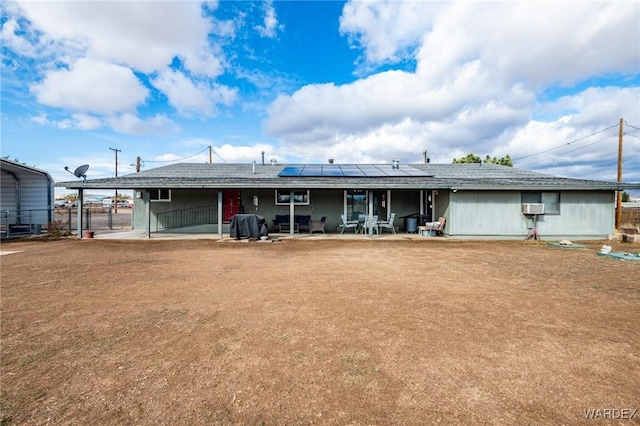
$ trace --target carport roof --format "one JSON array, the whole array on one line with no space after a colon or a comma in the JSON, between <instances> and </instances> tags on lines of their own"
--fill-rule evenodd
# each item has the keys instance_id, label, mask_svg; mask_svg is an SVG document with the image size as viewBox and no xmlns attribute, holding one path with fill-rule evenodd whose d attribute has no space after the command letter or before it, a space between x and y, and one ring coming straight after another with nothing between
<instances>
[{"instance_id":1,"label":"carport roof","mask_svg":"<svg viewBox=\"0 0 640 426\"><path fill-rule=\"evenodd\" d=\"M205 188L224 189L249 189L253 188L286 189L445 189L472 190L609 190L640 189L640 183L630 184L591 180L567 178L493 164L413 164L409 165L425 174L421 176L353 177L339 176L302 176L288 177L278 176L285 166L294 166L289 164L266 165L247 163L222 164L179 163L112 178L58 182L54 186L72 189L199 189Z\"/></svg>"}]
</instances>

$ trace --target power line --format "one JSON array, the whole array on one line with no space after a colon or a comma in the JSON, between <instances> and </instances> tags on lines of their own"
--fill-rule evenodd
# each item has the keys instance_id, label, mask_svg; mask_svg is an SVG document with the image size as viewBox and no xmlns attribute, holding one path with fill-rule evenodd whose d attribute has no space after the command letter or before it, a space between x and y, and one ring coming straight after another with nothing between
<instances>
[{"instance_id":1,"label":"power line","mask_svg":"<svg viewBox=\"0 0 640 426\"><path fill-rule=\"evenodd\" d=\"M165 163L176 162L191 158L196 156L200 154L209 149L209 146L201 151L189 156L183 158L171 160L142 160L143 162L158 163Z\"/></svg>"},{"instance_id":2,"label":"power line","mask_svg":"<svg viewBox=\"0 0 640 426\"><path fill-rule=\"evenodd\" d=\"M627 127L631 127L637 130L640 130L640 128L635 126L631 125L625 120L624 122Z\"/></svg>"},{"instance_id":3,"label":"power line","mask_svg":"<svg viewBox=\"0 0 640 426\"><path fill-rule=\"evenodd\" d=\"M578 147L574 149L564 152L560 153L560 155L565 155L569 153L577 151L588 147L605 141L614 137L614 134L603 139L596 141L584 146ZM531 166L545 161L549 159L550 158L546 158L544 159L523 165L519 165L519 168L522 168Z\"/></svg>"},{"instance_id":4,"label":"power line","mask_svg":"<svg viewBox=\"0 0 640 426\"><path fill-rule=\"evenodd\" d=\"M222 162L227 163L227 161L223 158L214 150L213 149L213 154L221 160Z\"/></svg>"},{"instance_id":5,"label":"power line","mask_svg":"<svg viewBox=\"0 0 640 426\"><path fill-rule=\"evenodd\" d=\"M540 152L512 159L513 162L534 156L549 152L575 143L609 130L618 126L618 124L614 125L599 131L583 137L563 144Z\"/></svg>"}]
</instances>

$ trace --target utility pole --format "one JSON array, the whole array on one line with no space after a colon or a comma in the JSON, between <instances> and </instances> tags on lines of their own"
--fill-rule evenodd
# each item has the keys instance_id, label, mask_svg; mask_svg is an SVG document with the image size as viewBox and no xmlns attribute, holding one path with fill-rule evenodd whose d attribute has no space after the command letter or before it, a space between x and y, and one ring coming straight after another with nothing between
<instances>
[{"instance_id":1,"label":"utility pole","mask_svg":"<svg viewBox=\"0 0 640 426\"><path fill-rule=\"evenodd\" d=\"M622 153L623 145L624 123L624 119L620 117L619 126L619 134L618 157L617 182L620 183L622 182L622 167L623 157ZM618 189L616 200L616 207L615 228L617 232L620 228L622 215L622 207L621 203L622 195L622 191Z\"/></svg>"},{"instance_id":2,"label":"utility pole","mask_svg":"<svg viewBox=\"0 0 640 426\"><path fill-rule=\"evenodd\" d=\"M122 152L121 151L120 149L112 148L110 147L109 149L115 152L115 176L117 179L118 175L118 152ZM114 213L118 214L117 213L118 194L117 190L118 192L117 188L115 191L114 208Z\"/></svg>"},{"instance_id":3,"label":"utility pole","mask_svg":"<svg viewBox=\"0 0 640 426\"><path fill-rule=\"evenodd\" d=\"M136 172L140 172L141 164L141 158L138 156L136 160Z\"/></svg>"},{"instance_id":4,"label":"utility pole","mask_svg":"<svg viewBox=\"0 0 640 426\"><path fill-rule=\"evenodd\" d=\"M212 164L212 147L213 146L209 145L209 163Z\"/></svg>"}]
</instances>

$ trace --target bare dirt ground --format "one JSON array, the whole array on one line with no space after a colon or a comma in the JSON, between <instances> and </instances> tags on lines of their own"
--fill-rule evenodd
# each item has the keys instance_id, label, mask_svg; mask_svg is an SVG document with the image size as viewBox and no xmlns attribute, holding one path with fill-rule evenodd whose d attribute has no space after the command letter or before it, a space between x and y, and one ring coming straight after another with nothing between
<instances>
[{"instance_id":1,"label":"bare dirt ground","mask_svg":"<svg viewBox=\"0 0 640 426\"><path fill-rule=\"evenodd\" d=\"M640 409L640 263L599 257L595 254L604 241L589 242L584 249L559 249L540 242L474 242L437 239L406 241L283 240L278 243L242 243L207 240L70 240L3 243L3 250L22 251L1 257L1 311L2 317L1 408L3 425L177 424L255 424L419 425L426 424L608 424L612 421L586 421L585 409ZM637 245L613 243L614 250L640 251ZM640 424L640 413L619 421L625 424Z\"/></svg>"}]
</instances>

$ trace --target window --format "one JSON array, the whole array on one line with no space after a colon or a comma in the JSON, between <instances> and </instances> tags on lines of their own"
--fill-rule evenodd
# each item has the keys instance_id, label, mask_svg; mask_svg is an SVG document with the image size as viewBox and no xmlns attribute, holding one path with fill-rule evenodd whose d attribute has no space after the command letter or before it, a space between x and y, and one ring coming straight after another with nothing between
<instances>
[{"instance_id":1,"label":"window","mask_svg":"<svg viewBox=\"0 0 640 426\"><path fill-rule=\"evenodd\" d=\"M309 190L294 190L293 193L294 201L294 205L309 205L310 203ZM290 190L275 190L275 205L289 205L291 192Z\"/></svg>"},{"instance_id":2,"label":"window","mask_svg":"<svg viewBox=\"0 0 640 426\"><path fill-rule=\"evenodd\" d=\"M160 202L166 202L171 201L171 190L167 189L151 189L153 190L149 190L150 195L150 199L151 201Z\"/></svg>"},{"instance_id":3,"label":"window","mask_svg":"<svg viewBox=\"0 0 640 426\"><path fill-rule=\"evenodd\" d=\"M363 190L347 190L346 193L346 202L347 220L359 220L359 216L362 214L366 214L367 210L367 192Z\"/></svg>"},{"instance_id":4,"label":"window","mask_svg":"<svg viewBox=\"0 0 640 426\"><path fill-rule=\"evenodd\" d=\"M545 214L560 214L560 192L544 192L528 191L521 194L522 203L540 203L544 204L544 210Z\"/></svg>"}]
</instances>

